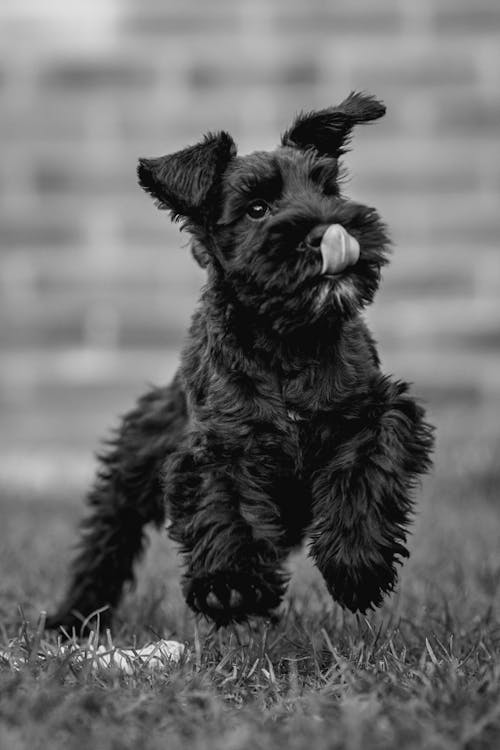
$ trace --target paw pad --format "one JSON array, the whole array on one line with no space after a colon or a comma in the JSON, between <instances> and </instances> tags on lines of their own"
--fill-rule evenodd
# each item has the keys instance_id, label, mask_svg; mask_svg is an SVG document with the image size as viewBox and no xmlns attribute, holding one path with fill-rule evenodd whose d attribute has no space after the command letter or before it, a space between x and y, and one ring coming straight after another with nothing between
<instances>
[{"instance_id":1,"label":"paw pad","mask_svg":"<svg viewBox=\"0 0 500 750\"><path fill-rule=\"evenodd\" d=\"M281 596L281 588L272 589L268 586L263 588L256 579L241 573L224 573L220 572L209 577L193 579L186 585L186 596L188 604L197 612L204 614L219 624L226 624L232 621L241 621L252 615L266 615L279 604Z\"/></svg>"},{"instance_id":2,"label":"paw pad","mask_svg":"<svg viewBox=\"0 0 500 750\"><path fill-rule=\"evenodd\" d=\"M233 610L240 609L243 603L243 595L238 590L231 588L231 589L222 591L217 594L213 589L209 591L206 597L206 604L208 608L220 611L228 609Z\"/></svg>"}]
</instances>

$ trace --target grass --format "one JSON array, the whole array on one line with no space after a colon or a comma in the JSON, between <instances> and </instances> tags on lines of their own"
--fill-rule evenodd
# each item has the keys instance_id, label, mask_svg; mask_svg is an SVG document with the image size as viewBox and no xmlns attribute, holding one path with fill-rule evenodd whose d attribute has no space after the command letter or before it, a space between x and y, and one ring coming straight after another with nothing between
<instances>
[{"instance_id":1,"label":"grass","mask_svg":"<svg viewBox=\"0 0 500 750\"><path fill-rule=\"evenodd\" d=\"M403 569L399 591L378 611L365 618L345 613L330 602L321 580L303 554L292 560L294 578L278 625L256 622L248 626L214 632L203 621L197 626L181 600L175 550L155 534L134 591L128 592L113 630L113 642L120 646L141 645L164 636L187 642L191 657L153 673L139 667L129 676L115 670L93 669L65 653L55 635L37 632L38 613L58 598L80 508L78 497L12 491L2 498L4 511L0 534L0 607L1 647L28 660L18 668L0 659L0 747L10 750L139 748L146 750L186 748L224 750L287 748L329 749L408 748L477 750L500 747L500 544L500 518L497 505L499 434L483 433L481 412L473 407L440 411L435 474L423 486L412 542L412 557Z\"/></svg>"}]
</instances>

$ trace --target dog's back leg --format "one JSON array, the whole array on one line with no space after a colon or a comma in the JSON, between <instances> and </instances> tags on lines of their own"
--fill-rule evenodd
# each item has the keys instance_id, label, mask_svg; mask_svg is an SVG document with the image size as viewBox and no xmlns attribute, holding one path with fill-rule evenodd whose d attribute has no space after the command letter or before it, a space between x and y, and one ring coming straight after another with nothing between
<instances>
[{"instance_id":1,"label":"dog's back leg","mask_svg":"<svg viewBox=\"0 0 500 750\"><path fill-rule=\"evenodd\" d=\"M78 634L85 618L102 608L107 608L99 615L101 625L109 622L113 609L118 603L124 582L133 579L133 564L144 550L144 526L150 522L159 526L164 522L165 514L161 481L161 468L167 455L177 447L185 431L186 421L186 404L181 384L177 376L169 387L153 389L140 398L135 408L125 416L115 436L108 444L108 449L99 456L100 464L94 484L88 496L91 512L82 523L78 552L71 566L71 578L66 597L56 613L47 619L47 627L63 626L68 632L74 627Z\"/></svg>"}]
</instances>

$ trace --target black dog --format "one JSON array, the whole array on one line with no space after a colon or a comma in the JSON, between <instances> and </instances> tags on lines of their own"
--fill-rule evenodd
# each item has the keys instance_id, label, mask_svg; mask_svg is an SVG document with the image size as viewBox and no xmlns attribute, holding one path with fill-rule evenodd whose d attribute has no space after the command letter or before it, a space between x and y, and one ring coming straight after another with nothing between
<instances>
[{"instance_id":1,"label":"black dog","mask_svg":"<svg viewBox=\"0 0 500 750\"><path fill-rule=\"evenodd\" d=\"M355 125L382 117L386 107L370 96L354 93L338 106L298 116L277 150L238 157L231 137L225 132L207 135L201 143L165 157L139 160L139 184L191 232L193 257L207 270L207 282L192 321L179 370L169 386L148 392L125 418L105 456L89 498L91 514L84 523L80 551L72 567L72 580L66 600L48 625L79 626L82 618L108 604L108 615L119 599L124 581L133 578L133 563L143 549L143 525L170 519L170 537L180 545L185 563L183 586L188 606L222 624L268 613L280 603L287 581L283 565L289 551L308 535L311 554L336 602L356 612L378 605L397 579L395 563L408 554L404 545L412 508L412 490L429 465L433 439L421 407L407 394L408 386L381 373L375 344L359 312L374 298L389 241L376 210L353 202L340 193L339 162Z\"/></svg>"}]
</instances>

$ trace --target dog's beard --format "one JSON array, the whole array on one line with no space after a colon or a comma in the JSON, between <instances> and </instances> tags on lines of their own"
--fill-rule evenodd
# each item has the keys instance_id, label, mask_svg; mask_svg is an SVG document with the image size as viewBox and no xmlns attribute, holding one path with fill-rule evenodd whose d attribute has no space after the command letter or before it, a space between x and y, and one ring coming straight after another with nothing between
<instances>
[{"instance_id":1,"label":"dog's beard","mask_svg":"<svg viewBox=\"0 0 500 750\"><path fill-rule=\"evenodd\" d=\"M336 278L323 277L318 283L318 288L317 295L314 302L314 310L317 316L330 313L334 311L342 317L346 319L351 317L359 310L361 306L357 297L355 288L351 278L347 275L342 275Z\"/></svg>"},{"instance_id":2,"label":"dog's beard","mask_svg":"<svg viewBox=\"0 0 500 750\"><path fill-rule=\"evenodd\" d=\"M253 311L257 319L262 320L276 331L285 333L299 328L303 329L322 321L335 323L352 318L363 306L355 280L351 273L344 273L336 277L329 277L321 274L320 269L310 263L303 270L296 267L292 269L282 267L265 280L255 279L255 284L248 284L248 276L245 284L240 287L237 297L249 311Z\"/></svg>"}]
</instances>

